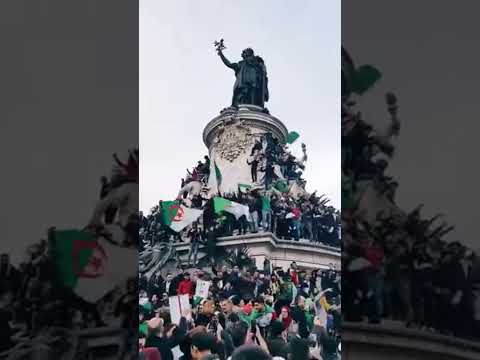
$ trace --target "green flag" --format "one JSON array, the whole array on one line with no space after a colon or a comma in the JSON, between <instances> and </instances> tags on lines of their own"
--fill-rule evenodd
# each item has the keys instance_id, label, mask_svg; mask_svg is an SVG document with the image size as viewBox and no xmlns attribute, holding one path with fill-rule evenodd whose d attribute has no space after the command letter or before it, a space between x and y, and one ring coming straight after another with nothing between
<instances>
[{"instance_id":1,"label":"green flag","mask_svg":"<svg viewBox=\"0 0 480 360\"><path fill-rule=\"evenodd\" d=\"M382 77L381 73L374 67L370 65L362 65L355 71L355 75L353 80L352 89L357 94L361 95L374 86L377 81Z\"/></svg>"},{"instance_id":2,"label":"green flag","mask_svg":"<svg viewBox=\"0 0 480 360\"><path fill-rule=\"evenodd\" d=\"M299 137L300 136L297 132L293 131L294 132L289 132L287 136L286 142L289 144L291 144L296 141Z\"/></svg>"},{"instance_id":3,"label":"green flag","mask_svg":"<svg viewBox=\"0 0 480 360\"><path fill-rule=\"evenodd\" d=\"M202 301L204 299L198 296L194 296L193 301L193 305L194 307L198 306Z\"/></svg>"},{"instance_id":4,"label":"green flag","mask_svg":"<svg viewBox=\"0 0 480 360\"><path fill-rule=\"evenodd\" d=\"M277 180L274 185L274 188L279 191L282 192L287 192L289 191L289 187L287 181L283 180Z\"/></svg>"},{"instance_id":5,"label":"green flag","mask_svg":"<svg viewBox=\"0 0 480 360\"><path fill-rule=\"evenodd\" d=\"M144 311L148 313L152 311L153 309L153 307L151 303L150 302L146 302L148 303L140 304L140 306Z\"/></svg>"},{"instance_id":6,"label":"green flag","mask_svg":"<svg viewBox=\"0 0 480 360\"><path fill-rule=\"evenodd\" d=\"M162 216L163 224L169 226L172 222L172 220L175 216L178 210L180 203L179 201L162 201L161 204Z\"/></svg>"},{"instance_id":7,"label":"green flag","mask_svg":"<svg viewBox=\"0 0 480 360\"><path fill-rule=\"evenodd\" d=\"M139 326L139 333L141 333L145 335L146 337L148 334L148 326L147 322L143 321L145 322L140 323Z\"/></svg>"},{"instance_id":8,"label":"green flag","mask_svg":"<svg viewBox=\"0 0 480 360\"><path fill-rule=\"evenodd\" d=\"M214 197L214 211L216 214L220 214L225 208L226 207L232 203L230 200L225 199L221 197Z\"/></svg>"}]
</instances>

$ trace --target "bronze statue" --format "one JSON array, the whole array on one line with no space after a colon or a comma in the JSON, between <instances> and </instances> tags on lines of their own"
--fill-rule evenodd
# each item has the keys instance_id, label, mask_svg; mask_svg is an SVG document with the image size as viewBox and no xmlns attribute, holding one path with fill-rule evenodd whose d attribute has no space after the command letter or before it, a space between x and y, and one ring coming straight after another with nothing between
<instances>
[{"instance_id":1,"label":"bronze statue","mask_svg":"<svg viewBox=\"0 0 480 360\"><path fill-rule=\"evenodd\" d=\"M268 81L265 63L261 57L255 55L252 49L248 48L242 51L242 60L237 63L232 63L224 56L223 51L226 48L222 39L214 44L218 54L225 65L235 71L236 81L235 80L232 102L232 106L237 108L239 104L250 104L259 106L264 108L264 103L268 101L269 97L268 88Z\"/></svg>"}]
</instances>

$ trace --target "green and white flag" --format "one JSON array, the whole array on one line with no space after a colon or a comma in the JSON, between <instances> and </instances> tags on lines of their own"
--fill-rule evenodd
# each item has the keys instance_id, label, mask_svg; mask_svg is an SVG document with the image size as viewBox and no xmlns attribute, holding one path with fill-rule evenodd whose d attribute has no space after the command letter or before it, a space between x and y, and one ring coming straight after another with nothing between
<instances>
[{"instance_id":1,"label":"green and white flag","mask_svg":"<svg viewBox=\"0 0 480 360\"><path fill-rule=\"evenodd\" d=\"M248 206L237 203L226 199L221 197L214 197L214 213L218 214L224 211L234 215L237 220L244 214L249 220L249 210Z\"/></svg>"},{"instance_id":2,"label":"green and white flag","mask_svg":"<svg viewBox=\"0 0 480 360\"><path fill-rule=\"evenodd\" d=\"M179 201L166 201L162 203L162 217L165 225L169 226L173 231L179 232L187 226L191 224L199 218L203 214L203 210L189 208L179 203Z\"/></svg>"},{"instance_id":3,"label":"green and white flag","mask_svg":"<svg viewBox=\"0 0 480 360\"><path fill-rule=\"evenodd\" d=\"M220 188L222 181L222 174L220 169L216 163L214 159L215 159L215 154L213 151L209 154L211 159L210 164L210 174L208 180L209 196L211 196L219 194L221 190Z\"/></svg>"},{"instance_id":4,"label":"green and white flag","mask_svg":"<svg viewBox=\"0 0 480 360\"><path fill-rule=\"evenodd\" d=\"M79 230L63 230L55 232L50 240L50 249L57 273L62 283L73 290L76 294L88 302L95 303L117 286L123 286L128 279L137 277L138 267L138 250L127 248L114 245L90 232Z\"/></svg>"}]
</instances>

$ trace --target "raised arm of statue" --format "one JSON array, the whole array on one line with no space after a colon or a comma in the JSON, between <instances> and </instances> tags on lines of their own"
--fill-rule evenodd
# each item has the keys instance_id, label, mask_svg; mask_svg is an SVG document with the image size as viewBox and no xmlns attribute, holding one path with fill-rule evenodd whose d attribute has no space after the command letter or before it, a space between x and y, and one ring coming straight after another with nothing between
<instances>
[{"instance_id":1,"label":"raised arm of statue","mask_svg":"<svg viewBox=\"0 0 480 360\"><path fill-rule=\"evenodd\" d=\"M238 63L232 63L226 58L221 50L217 51L217 52L221 59L224 64L228 67L234 70L236 70L238 65L236 64Z\"/></svg>"}]
</instances>

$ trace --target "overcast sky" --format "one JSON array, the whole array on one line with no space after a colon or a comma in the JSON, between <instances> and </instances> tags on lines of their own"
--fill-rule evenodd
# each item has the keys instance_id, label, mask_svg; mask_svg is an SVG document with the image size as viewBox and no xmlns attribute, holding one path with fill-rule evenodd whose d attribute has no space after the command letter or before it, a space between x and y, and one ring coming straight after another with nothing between
<instances>
[{"instance_id":1,"label":"overcast sky","mask_svg":"<svg viewBox=\"0 0 480 360\"><path fill-rule=\"evenodd\" d=\"M140 5L140 169L141 209L147 212L160 200L168 200L175 197L180 187L180 179L208 152L201 139L204 126L224 108L230 105L235 73L222 64L214 49L213 42L224 37L227 48L223 53L232 61L239 61L242 49L250 47L265 60L269 79L270 101L266 104L272 115L278 117L290 131L297 131L301 136L292 150L299 155L301 142L306 143L309 157L305 174L308 191L318 190L319 194L325 193L336 207L340 206L340 54L340 1L224 1L182 1L162 2L154 0L141 0Z\"/></svg>"},{"instance_id":2,"label":"overcast sky","mask_svg":"<svg viewBox=\"0 0 480 360\"><path fill-rule=\"evenodd\" d=\"M384 92L395 91L399 99L399 114L402 126L395 160L391 162L390 173L399 179L400 186L397 198L400 205L406 209L411 209L420 203L425 203L425 215L444 213L448 221L458 227L448 238L463 241L478 248L478 186L480 179L478 168L478 66L480 59L478 48L480 29L478 22L479 2L438 2L434 4L410 0L401 2L368 1L368 9L363 1L348 0L343 2L342 15L342 40L358 64L373 63L382 71L384 77L375 89L362 100L361 107L365 119L379 126L387 124L388 115L384 106Z\"/></svg>"}]
</instances>

